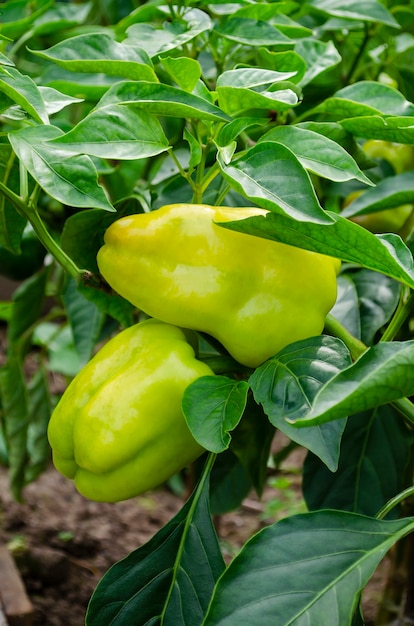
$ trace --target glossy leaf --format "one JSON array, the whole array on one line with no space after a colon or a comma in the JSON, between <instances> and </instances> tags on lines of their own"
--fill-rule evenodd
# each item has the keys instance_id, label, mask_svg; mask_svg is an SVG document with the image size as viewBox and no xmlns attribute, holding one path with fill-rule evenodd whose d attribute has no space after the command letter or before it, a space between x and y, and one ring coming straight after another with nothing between
<instances>
[{"instance_id":1,"label":"glossy leaf","mask_svg":"<svg viewBox=\"0 0 414 626\"><path fill-rule=\"evenodd\" d=\"M395 341L379 343L368 349L356 362L344 369L329 380L325 385L320 388L306 414L302 411L293 412L285 417L299 426L320 424L390 403L394 401L414 394L414 341L399 342Z\"/></svg>"},{"instance_id":2,"label":"glossy leaf","mask_svg":"<svg viewBox=\"0 0 414 626\"><path fill-rule=\"evenodd\" d=\"M53 62L66 69L76 72L104 73L111 76L117 76L137 80L157 81L150 59L141 47L119 43L106 33L90 33L63 40L47 50L30 50L33 54Z\"/></svg>"},{"instance_id":3,"label":"glossy leaf","mask_svg":"<svg viewBox=\"0 0 414 626\"><path fill-rule=\"evenodd\" d=\"M202 69L198 61L194 59L186 57L180 57L176 58L172 57L162 57L162 64L169 74L179 87L185 91L192 92L195 88L201 76Z\"/></svg>"},{"instance_id":4,"label":"glossy leaf","mask_svg":"<svg viewBox=\"0 0 414 626\"><path fill-rule=\"evenodd\" d=\"M215 121L230 121L229 117L217 107L200 97L172 86L141 81L136 82L124 81L116 84L104 95L98 104L97 108L105 107L111 104L132 104L154 114L176 117L184 117Z\"/></svg>"},{"instance_id":5,"label":"glossy leaf","mask_svg":"<svg viewBox=\"0 0 414 626\"><path fill-rule=\"evenodd\" d=\"M45 105L39 88L30 77L22 74L16 68L8 66L7 73L0 73L0 87L2 92L9 98L17 104L35 120L40 123L48 124L49 120Z\"/></svg>"},{"instance_id":6,"label":"glossy leaf","mask_svg":"<svg viewBox=\"0 0 414 626\"><path fill-rule=\"evenodd\" d=\"M297 429L286 421L292 414L297 417L307 414L319 390L333 377L351 362L348 350L340 340L326 336L321 336L293 343L255 370L249 381L256 402L262 405L272 424L294 441L312 451L328 466L331 471L335 471L338 462L340 441L345 424L344 420L315 428Z\"/></svg>"},{"instance_id":7,"label":"glossy leaf","mask_svg":"<svg viewBox=\"0 0 414 626\"><path fill-rule=\"evenodd\" d=\"M200 487L177 515L146 544L113 566L101 580L91 598L86 617L86 626L99 626L110 623L114 626L124 626L128 624L159 624L162 620L175 626L199 626L203 619L216 581L224 569L224 565L208 507L209 480L206 480L201 491Z\"/></svg>"},{"instance_id":8,"label":"glossy leaf","mask_svg":"<svg viewBox=\"0 0 414 626\"><path fill-rule=\"evenodd\" d=\"M150 23L137 23L130 26L127 30L128 37L124 41L127 45L139 43L152 59L167 52L178 49L187 44L203 33L212 29L212 23L210 18L207 13L195 8L189 8L180 16L180 20L165 23L163 28L159 28Z\"/></svg>"},{"instance_id":9,"label":"glossy leaf","mask_svg":"<svg viewBox=\"0 0 414 626\"><path fill-rule=\"evenodd\" d=\"M85 154L102 158L119 159L140 159L155 156L168 149L168 141L164 134L161 124L156 117L144 110L138 109L130 105L113 104L94 110L67 133L58 137L50 142L59 149L72 154Z\"/></svg>"},{"instance_id":10,"label":"glossy leaf","mask_svg":"<svg viewBox=\"0 0 414 626\"><path fill-rule=\"evenodd\" d=\"M235 17L215 27L215 32L220 36L235 42L251 46L270 46L282 49L293 48L295 41L287 37L277 28L265 21L246 18L239 18Z\"/></svg>"},{"instance_id":11,"label":"glossy leaf","mask_svg":"<svg viewBox=\"0 0 414 626\"><path fill-rule=\"evenodd\" d=\"M402 143L414 144L414 128L411 116L404 117L392 116L383 117L378 115L363 115L358 117L341 120L341 124L344 128L358 137L370 139L377 139Z\"/></svg>"},{"instance_id":12,"label":"glossy leaf","mask_svg":"<svg viewBox=\"0 0 414 626\"><path fill-rule=\"evenodd\" d=\"M322 177L338 182L355 179L367 184L374 185L359 168L354 159L337 143L326 137L313 131L293 126L280 126L271 130L262 136L259 141L276 141L288 147L296 156L304 168Z\"/></svg>"},{"instance_id":13,"label":"glossy leaf","mask_svg":"<svg viewBox=\"0 0 414 626\"><path fill-rule=\"evenodd\" d=\"M315 109L317 112L334 115L339 120L350 117L357 117L380 114L394 116L409 116L414 114L414 104L406 100L404 96L398 91L390 86L373 81L361 81L337 91L333 97L327 99Z\"/></svg>"},{"instance_id":14,"label":"glossy leaf","mask_svg":"<svg viewBox=\"0 0 414 626\"><path fill-rule=\"evenodd\" d=\"M93 163L89 157L85 155L69 156L46 141L61 136L62 132L57 127L51 126L26 128L9 135L10 142L18 157L38 184L53 198L70 206L92 208L98 208L110 211L114 210L107 198L103 189L98 183L98 176Z\"/></svg>"},{"instance_id":15,"label":"glossy leaf","mask_svg":"<svg viewBox=\"0 0 414 626\"><path fill-rule=\"evenodd\" d=\"M299 85L303 87L309 84L325 72L337 66L342 60L338 51L332 41L325 42L311 39L308 39L303 41L299 41L295 47L295 51L306 63L306 71L302 79L300 80Z\"/></svg>"},{"instance_id":16,"label":"glossy leaf","mask_svg":"<svg viewBox=\"0 0 414 626\"><path fill-rule=\"evenodd\" d=\"M227 166L219 156L218 162L223 175L233 188L250 200L271 211L282 212L303 221L328 224L332 221L322 208L319 203L307 173L291 150L280 144L267 141L259 144L248 150L243 156L236 159Z\"/></svg>"},{"instance_id":17,"label":"glossy leaf","mask_svg":"<svg viewBox=\"0 0 414 626\"><path fill-rule=\"evenodd\" d=\"M350 2L346 0L309 0L308 4L312 7L332 17L337 17L354 20L366 21L383 23L398 28L398 24L391 14L381 3L376 0L366 0L362 3L354 0Z\"/></svg>"},{"instance_id":18,"label":"glossy leaf","mask_svg":"<svg viewBox=\"0 0 414 626\"><path fill-rule=\"evenodd\" d=\"M212 452L219 453L228 448L231 440L230 432L238 425L245 408L247 399L248 385L245 381L236 381L224 376L203 376L195 381L185 390L182 401L183 411L189 428L193 436L203 447Z\"/></svg>"},{"instance_id":19,"label":"glossy leaf","mask_svg":"<svg viewBox=\"0 0 414 626\"><path fill-rule=\"evenodd\" d=\"M303 480L303 491L306 503L310 510L330 508L351 511L367 515L375 516L385 503L404 489L408 462L414 442L413 434L409 431L398 413L388 405L374 410L352 416L348 420L342 439L338 468L335 473L330 472L315 455L309 454L305 460ZM393 509L392 518L398 517L398 509Z\"/></svg>"},{"instance_id":20,"label":"glossy leaf","mask_svg":"<svg viewBox=\"0 0 414 626\"><path fill-rule=\"evenodd\" d=\"M323 626L349 626L358 603L359 593L369 580L384 555L398 540L412 531L414 527L414 518L391 521L381 521L351 513L327 510L292 516L262 530L250 539L238 555L234 559L218 582L203 626L250 626L255 623L264 626L303 626L308 623Z\"/></svg>"},{"instance_id":21,"label":"glossy leaf","mask_svg":"<svg viewBox=\"0 0 414 626\"><path fill-rule=\"evenodd\" d=\"M26 33L31 24L53 4L53 0L42 0L31 6L27 7L27 0L14 0L13 2L9 1L2 4L1 25L1 34L5 37L12 39L17 39Z\"/></svg>"},{"instance_id":22,"label":"glossy leaf","mask_svg":"<svg viewBox=\"0 0 414 626\"><path fill-rule=\"evenodd\" d=\"M77 103L82 102L82 98L74 98L62 93L57 90L50 87L39 86L39 90L42 96L48 114L52 115L59 112L67 106Z\"/></svg>"},{"instance_id":23,"label":"glossy leaf","mask_svg":"<svg viewBox=\"0 0 414 626\"><path fill-rule=\"evenodd\" d=\"M338 276L338 298L330 313L348 329L355 337L359 338L367 345L372 345L376 334L390 319L397 306L401 289L399 283L384 275L370 270L363 269L356 271L352 271Z\"/></svg>"},{"instance_id":24,"label":"glossy leaf","mask_svg":"<svg viewBox=\"0 0 414 626\"><path fill-rule=\"evenodd\" d=\"M352 217L358 215L363 215L396 207L406 204L414 203L414 172L404 172L406 173L388 177L377 183L375 188L367 190L343 209L342 214L343 217Z\"/></svg>"},{"instance_id":25,"label":"glossy leaf","mask_svg":"<svg viewBox=\"0 0 414 626\"><path fill-rule=\"evenodd\" d=\"M303 223L291 219L286 216L270 213L265 217L253 217L242 221L221 223L222 227L259 236L342 259L382 273L414 289L414 265L411 253L399 236L394 234L374 235L362 227L338 215L328 212L329 216L334 220L333 224L322 225L314 223Z\"/></svg>"}]
</instances>

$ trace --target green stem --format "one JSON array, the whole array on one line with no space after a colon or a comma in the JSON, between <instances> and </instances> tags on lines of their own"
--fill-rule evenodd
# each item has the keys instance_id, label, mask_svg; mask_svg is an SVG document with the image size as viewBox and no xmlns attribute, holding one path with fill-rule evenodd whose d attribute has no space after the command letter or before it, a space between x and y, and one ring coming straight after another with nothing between
<instances>
[{"instance_id":1,"label":"green stem","mask_svg":"<svg viewBox=\"0 0 414 626\"><path fill-rule=\"evenodd\" d=\"M359 358L368 348L363 342L355 337L334 317L329 313L325 321L325 327L329 332L343 341L348 348L354 360Z\"/></svg>"},{"instance_id":2,"label":"green stem","mask_svg":"<svg viewBox=\"0 0 414 626\"><path fill-rule=\"evenodd\" d=\"M408 423L411 428L414 428L414 404L407 398L402 398L392 402L392 406L401 413Z\"/></svg>"},{"instance_id":3,"label":"green stem","mask_svg":"<svg viewBox=\"0 0 414 626\"><path fill-rule=\"evenodd\" d=\"M395 312L390 322L384 332L381 338L381 341L389 341L393 340L410 313L414 305L414 295L408 287L404 287L402 291L399 303Z\"/></svg>"},{"instance_id":4,"label":"green stem","mask_svg":"<svg viewBox=\"0 0 414 626\"><path fill-rule=\"evenodd\" d=\"M378 512L375 517L378 519L382 519L394 508L404 500L414 495L414 486L411 486L401 492L387 502Z\"/></svg>"},{"instance_id":5,"label":"green stem","mask_svg":"<svg viewBox=\"0 0 414 626\"><path fill-rule=\"evenodd\" d=\"M345 85L348 85L355 71L369 41L370 35L367 23L365 25L365 33L364 38L360 46L352 64L348 72L343 81Z\"/></svg>"},{"instance_id":6,"label":"green stem","mask_svg":"<svg viewBox=\"0 0 414 626\"><path fill-rule=\"evenodd\" d=\"M29 206L16 194L0 181L0 192L13 204L20 214L27 218L42 243L46 249L58 262L76 281L80 281L88 272L79 268L67 254L62 249L50 234L34 206Z\"/></svg>"},{"instance_id":7,"label":"green stem","mask_svg":"<svg viewBox=\"0 0 414 626\"><path fill-rule=\"evenodd\" d=\"M187 538L194 517L195 511L212 468L217 455L214 453L209 453L201 476L195 490L191 504L185 522L183 532L181 538L179 547L176 555L173 572L173 576L170 585L168 595L166 599L163 611L161 615L160 624L163 624L168 605L176 583L177 576L184 551Z\"/></svg>"},{"instance_id":8,"label":"green stem","mask_svg":"<svg viewBox=\"0 0 414 626\"><path fill-rule=\"evenodd\" d=\"M169 147L168 152L168 153L176 165L181 175L190 185L193 190L195 186L194 182L191 177L188 173L181 165L181 164L174 153L173 149Z\"/></svg>"}]
</instances>

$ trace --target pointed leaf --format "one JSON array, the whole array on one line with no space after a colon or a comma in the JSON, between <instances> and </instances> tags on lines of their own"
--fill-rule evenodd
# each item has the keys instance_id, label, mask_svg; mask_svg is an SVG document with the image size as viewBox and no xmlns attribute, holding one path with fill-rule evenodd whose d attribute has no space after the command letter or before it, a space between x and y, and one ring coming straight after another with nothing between
<instances>
[{"instance_id":1,"label":"pointed leaf","mask_svg":"<svg viewBox=\"0 0 414 626\"><path fill-rule=\"evenodd\" d=\"M319 203L307 173L291 150L276 142L261 142L227 166L219 156L218 160L223 176L231 185L234 189L258 205L271 211L282 212L293 217L298 220L323 224L330 224L332 220L321 207Z\"/></svg>"},{"instance_id":2,"label":"pointed leaf","mask_svg":"<svg viewBox=\"0 0 414 626\"><path fill-rule=\"evenodd\" d=\"M62 150L75 154L86 154L102 158L119 159L139 159L154 156L168 149L168 141L164 134L161 124L155 116L143 110L127 105L114 104L94 110L76 125L71 131L49 142Z\"/></svg>"},{"instance_id":3,"label":"pointed leaf","mask_svg":"<svg viewBox=\"0 0 414 626\"><path fill-rule=\"evenodd\" d=\"M287 418L296 425L304 426L314 424L320 424L380 406L414 394L414 341L398 342L381 342L369 349L354 363L337 374L319 389L307 413L292 411Z\"/></svg>"},{"instance_id":4,"label":"pointed leaf","mask_svg":"<svg viewBox=\"0 0 414 626\"><path fill-rule=\"evenodd\" d=\"M114 626L159 624L162 616L164 622L178 626L200 626L217 579L224 569L224 565L208 507L209 480L206 480L202 490L198 490L177 515L146 544L112 567L100 581L91 599L86 616L86 626L101 626L108 623Z\"/></svg>"},{"instance_id":5,"label":"pointed leaf","mask_svg":"<svg viewBox=\"0 0 414 626\"><path fill-rule=\"evenodd\" d=\"M405 478L414 441L413 437L398 413L388 405L365 413L360 413L349 418L342 439L338 470L333 474L312 454L308 455L304 463L303 491L306 503L310 510L332 508L351 511L367 515L375 516L385 503L406 487ZM398 517L398 509L393 509L392 518Z\"/></svg>"},{"instance_id":6,"label":"pointed leaf","mask_svg":"<svg viewBox=\"0 0 414 626\"><path fill-rule=\"evenodd\" d=\"M316 78L328 70L338 65L342 59L338 51L332 41L325 42L311 39L307 39L303 41L299 41L295 47L295 51L306 63L306 71L303 77L299 82L299 86L303 87L311 83Z\"/></svg>"},{"instance_id":7,"label":"pointed leaf","mask_svg":"<svg viewBox=\"0 0 414 626\"><path fill-rule=\"evenodd\" d=\"M68 70L78 72L103 73L107 75L124 77L133 80L158 81L150 59L144 50L139 47L118 42L106 33L91 33L65 39L45 51L31 50L31 53L51 61Z\"/></svg>"},{"instance_id":8,"label":"pointed leaf","mask_svg":"<svg viewBox=\"0 0 414 626\"><path fill-rule=\"evenodd\" d=\"M58 137L63 133L57 127L51 126L26 128L9 135L9 140L18 157L38 184L52 197L65 204L76 207L98 208L110 211L115 211L109 202L103 189L98 183L98 176L94 164L88 156L84 155L69 156L57 147L47 141Z\"/></svg>"},{"instance_id":9,"label":"pointed leaf","mask_svg":"<svg viewBox=\"0 0 414 626\"><path fill-rule=\"evenodd\" d=\"M322 225L313 223L302 223L286 216L273 213L269 213L264 217L254 217L241 221L235 222L219 223L222 227L259 236L342 259L382 273L414 289L414 265L411 253L399 236L394 234L374 235L362 227L342 217L331 212L326 213L334 220L333 224Z\"/></svg>"},{"instance_id":10,"label":"pointed leaf","mask_svg":"<svg viewBox=\"0 0 414 626\"><path fill-rule=\"evenodd\" d=\"M391 14L381 3L376 0L365 0L362 2L355 0L308 0L308 4L319 11L331 16L354 20L379 22L399 29L399 25Z\"/></svg>"},{"instance_id":11,"label":"pointed leaf","mask_svg":"<svg viewBox=\"0 0 414 626\"><path fill-rule=\"evenodd\" d=\"M123 42L127 44L139 42L152 59L166 52L180 48L191 41L204 32L211 30L212 26L211 20L207 13L195 8L190 8L180 15L180 19L175 20L170 23L164 23L162 28L158 28L148 23L140 23L134 24L128 28L127 32L128 38Z\"/></svg>"},{"instance_id":12,"label":"pointed leaf","mask_svg":"<svg viewBox=\"0 0 414 626\"><path fill-rule=\"evenodd\" d=\"M201 76L202 70L198 60L187 57L180 57L176 58L172 57L162 57L162 64L169 74L179 87L185 91L192 92L195 88Z\"/></svg>"},{"instance_id":13,"label":"pointed leaf","mask_svg":"<svg viewBox=\"0 0 414 626\"><path fill-rule=\"evenodd\" d=\"M276 141L288 147L296 156L304 168L320 176L336 182L343 182L351 179L355 179L369 185L374 185L359 168L354 159L336 142L316 132L293 126L279 126L264 134L259 141Z\"/></svg>"},{"instance_id":14,"label":"pointed leaf","mask_svg":"<svg viewBox=\"0 0 414 626\"><path fill-rule=\"evenodd\" d=\"M39 88L29 76L23 75L13 67L8 67L7 74L0 72L0 89L9 98L17 104L31 116L40 123L48 124L49 120L45 105Z\"/></svg>"},{"instance_id":15,"label":"pointed leaf","mask_svg":"<svg viewBox=\"0 0 414 626\"><path fill-rule=\"evenodd\" d=\"M385 178L378 183L375 188L366 190L351 203L345 207L341 214L344 217L352 217L358 215L363 215L397 207L406 204L410 204L414 203L414 172L405 172L401 174Z\"/></svg>"},{"instance_id":16,"label":"pointed leaf","mask_svg":"<svg viewBox=\"0 0 414 626\"><path fill-rule=\"evenodd\" d=\"M220 36L235 42L250 46L271 46L277 49L282 49L293 48L295 42L291 39L283 34L279 29L265 21L253 19L236 17L227 20L222 24L215 26L215 32Z\"/></svg>"},{"instance_id":17,"label":"pointed leaf","mask_svg":"<svg viewBox=\"0 0 414 626\"><path fill-rule=\"evenodd\" d=\"M217 107L200 97L172 86L141 81L135 82L124 81L117 83L107 91L95 108L105 107L111 104L132 104L154 114L177 117L184 117L215 121L230 121L229 117Z\"/></svg>"},{"instance_id":18,"label":"pointed leaf","mask_svg":"<svg viewBox=\"0 0 414 626\"><path fill-rule=\"evenodd\" d=\"M265 626L301 626L312 624L320 626L343 626L351 624L353 614L357 606L360 592L374 572L386 552L400 539L412 531L414 527L414 518L391 521L381 521L351 513L328 510L292 516L262 530L249 541L231 563L218 582L203 626L251 626L256 623Z\"/></svg>"},{"instance_id":19,"label":"pointed leaf","mask_svg":"<svg viewBox=\"0 0 414 626\"><path fill-rule=\"evenodd\" d=\"M307 414L317 392L328 381L350 363L350 356L348 350L340 340L326 336L322 336L292 343L277 355L267 361L254 372L249 381L256 402L262 405L272 424L293 440L310 450L320 458L332 472L336 470L339 454L339 444L345 424L343 420L319 428L297 429L285 421L290 415L299 416Z\"/></svg>"},{"instance_id":20,"label":"pointed leaf","mask_svg":"<svg viewBox=\"0 0 414 626\"><path fill-rule=\"evenodd\" d=\"M340 122L341 126L353 134L357 137L372 139L380 139L393 142L402 143L414 144L414 126L412 116L404 117L396 117L390 116L385 118L378 115L366 115L354 118L344 119Z\"/></svg>"},{"instance_id":21,"label":"pointed leaf","mask_svg":"<svg viewBox=\"0 0 414 626\"><path fill-rule=\"evenodd\" d=\"M327 99L314 110L318 112L333 114L336 119L342 119L350 117L356 117L381 114L393 116L412 116L414 113L414 104L406 100L404 96L398 91L392 87L375 81L360 81L337 91L333 97Z\"/></svg>"},{"instance_id":22,"label":"pointed leaf","mask_svg":"<svg viewBox=\"0 0 414 626\"><path fill-rule=\"evenodd\" d=\"M185 390L182 401L182 408L189 428L194 438L207 450L217 453L221 452L228 448L231 438L230 433L240 421L246 405L249 386L245 381L238 381L222 376L203 376L195 381Z\"/></svg>"}]
</instances>

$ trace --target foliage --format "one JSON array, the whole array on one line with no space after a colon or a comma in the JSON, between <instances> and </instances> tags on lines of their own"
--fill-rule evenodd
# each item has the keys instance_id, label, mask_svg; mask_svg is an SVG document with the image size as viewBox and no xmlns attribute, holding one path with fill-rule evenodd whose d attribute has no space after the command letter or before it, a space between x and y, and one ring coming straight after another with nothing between
<instances>
[{"instance_id":1,"label":"foliage","mask_svg":"<svg viewBox=\"0 0 414 626\"><path fill-rule=\"evenodd\" d=\"M6 326L7 350L0 368L1 429L0 459L9 466L11 487L16 499L51 459L45 431L56 399L50 385L50 373L63 375L69 381L89 360L100 342L143 317L131 304L110 290L98 273L96 255L108 226L121 216L150 211L177 202L232 206L260 206L271 213L221 226L340 258L343 262L338 281L338 299L326 321L324 334L291 344L253 371L237 366L209 336L198 335L200 355L220 376L198 379L184 394L183 405L192 434L209 452L196 489L180 513L148 543L114 566L97 587L85 619L88 626L108 624L240 625L364 624L359 596L387 550L413 531L412 496L414 363L413 314L413 217L396 233L373 234L349 218L414 204L414 162L401 173L361 149L367 139L414 145L414 10L410 1L368 0L362 3L331 0L242 2L179 0L60 2L53 0L7 0L0 5L0 247L19 258L24 230L31 226L47 253L42 265L35 259L28 277L16 285L11 301L0 302L0 316ZM224 565L209 512L238 506L252 485L260 495L265 485L272 438L276 429L308 451L303 470L303 493L309 512L290 516L262 530L249 541L229 566ZM36 357L35 375L27 375L27 354ZM345 197L360 192L342 213Z\"/></svg>"}]
</instances>

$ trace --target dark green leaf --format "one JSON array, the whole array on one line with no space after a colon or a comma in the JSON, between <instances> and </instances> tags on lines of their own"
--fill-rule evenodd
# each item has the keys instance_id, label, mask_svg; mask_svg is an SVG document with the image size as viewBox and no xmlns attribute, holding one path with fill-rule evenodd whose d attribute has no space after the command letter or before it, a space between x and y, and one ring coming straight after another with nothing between
<instances>
[{"instance_id":1,"label":"dark green leaf","mask_svg":"<svg viewBox=\"0 0 414 626\"><path fill-rule=\"evenodd\" d=\"M228 448L231 440L230 432L237 426L245 409L249 387L245 381L236 381L224 376L203 376L189 385L183 394L182 405L184 414L189 428L194 438L207 450L217 453L221 452Z\"/></svg>"},{"instance_id":2,"label":"dark green leaf","mask_svg":"<svg viewBox=\"0 0 414 626\"><path fill-rule=\"evenodd\" d=\"M0 368L0 394L8 455L10 487L14 497L20 501L22 490L25 484L25 472L27 457L28 405L27 392L24 378L22 362L15 352L8 360L7 364Z\"/></svg>"},{"instance_id":3,"label":"dark green leaf","mask_svg":"<svg viewBox=\"0 0 414 626\"><path fill-rule=\"evenodd\" d=\"M258 144L227 166L219 156L219 164L223 175L235 190L260 206L271 211L282 212L299 220L321 224L328 224L333 221L322 208L319 203L308 175L292 151L279 143L266 141Z\"/></svg>"},{"instance_id":4,"label":"dark green leaf","mask_svg":"<svg viewBox=\"0 0 414 626\"><path fill-rule=\"evenodd\" d=\"M176 117L185 117L204 120L219 121L230 121L229 117L217 107L200 97L172 86L141 81L133 82L126 81L117 83L107 91L98 104L96 108L105 107L111 104L129 104L134 105L154 114Z\"/></svg>"},{"instance_id":5,"label":"dark green leaf","mask_svg":"<svg viewBox=\"0 0 414 626\"><path fill-rule=\"evenodd\" d=\"M32 53L53 62L66 69L77 72L104 73L111 76L117 76L135 80L157 81L150 59L141 47L119 43L106 33L91 33L65 39L45 51L31 50Z\"/></svg>"},{"instance_id":6,"label":"dark green leaf","mask_svg":"<svg viewBox=\"0 0 414 626\"><path fill-rule=\"evenodd\" d=\"M0 195L0 246L7 248L11 253L19 253L22 234L26 224L27 220L17 212L14 206L6 199L4 195ZM19 194L19 188L20 180L18 163L14 162L12 152L10 145L4 144L0 144L0 180L14 193Z\"/></svg>"},{"instance_id":7,"label":"dark green leaf","mask_svg":"<svg viewBox=\"0 0 414 626\"><path fill-rule=\"evenodd\" d=\"M45 369L41 366L36 372L30 382L28 388L28 422L27 439L28 461L25 470L25 482L26 484L36 479L40 473L44 471L48 465L51 457L50 448L47 437L47 429L52 410L52 405L49 390L49 383Z\"/></svg>"},{"instance_id":8,"label":"dark green leaf","mask_svg":"<svg viewBox=\"0 0 414 626\"><path fill-rule=\"evenodd\" d=\"M229 449L217 456L211 475L210 498L210 506L212 515L222 515L238 508L250 491L252 487L251 477L246 469L232 451Z\"/></svg>"},{"instance_id":9,"label":"dark green leaf","mask_svg":"<svg viewBox=\"0 0 414 626\"><path fill-rule=\"evenodd\" d=\"M40 123L48 124L49 120L45 105L40 90L34 82L29 76L22 75L18 70L12 67L8 67L7 74L0 73L0 85L1 89L6 95L23 109L31 116Z\"/></svg>"},{"instance_id":10,"label":"dark green leaf","mask_svg":"<svg viewBox=\"0 0 414 626\"><path fill-rule=\"evenodd\" d=\"M351 511L367 515L375 516L385 503L406 487L405 478L413 444L413 435L406 427L400 415L388 406L355 415L349 418L342 438L338 469L335 473L330 472L315 455L309 454L304 465L303 492L309 510L332 508ZM394 519L399 513L395 508L392 512Z\"/></svg>"},{"instance_id":11,"label":"dark green leaf","mask_svg":"<svg viewBox=\"0 0 414 626\"><path fill-rule=\"evenodd\" d=\"M250 46L271 46L278 50L293 48L295 42L291 39L283 34L279 29L265 21L245 18L239 18L235 17L224 22L224 24L215 26L215 32L220 36L235 42Z\"/></svg>"},{"instance_id":12,"label":"dark green leaf","mask_svg":"<svg viewBox=\"0 0 414 626\"><path fill-rule=\"evenodd\" d=\"M114 104L96 109L83 119L69 132L50 141L49 144L68 153L77 154L86 154L102 158L119 159L140 159L154 156L168 149L168 141L164 134L161 124L155 116L145 111L129 105Z\"/></svg>"},{"instance_id":13,"label":"dark green leaf","mask_svg":"<svg viewBox=\"0 0 414 626\"><path fill-rule=\"evenodd\" d=\"M77 288L76 282L72 279L69 279L62 297L67 315L72 329L74 343L79 356L81 366L85 365L90 359L97 343L103 324L105 316L99 308L95 305L93 301L87 300Z\"/></svg>"},{"instance_id":14,"label":"dark green leaf","mask_svg":"<svg viewBox=\"0 0 414 626\"><path fill-rule=\"evenodd\" d=\"M178 626L199 626L203 619L216 581L224 569L224 565L211 519L208 505L209 481L205 480L202 491L198 490L175 517L146 544L112 567L99 583L92 597L86 616L86 626L101 626L106 623L115 626L160 624L162 615L163 623Z\"/></svg>"},{"instance_id":15,"label":"dark green leaf","mask_svg":"<svg viewBox=\"0 0 414 626\"><path fill-rule=\"evenodd\" d=\"M343 182L353 178L369 185L374 185L360 169L352 157L339 145L334 141L316 132L293 126L279 126L264 134L259 141L276 141L288 147L296 156L304 168L322 177L338 182Z\"/></svg>"},{"instance_id":16,"label":"dark green leaf","mask_svg":"<svg viewBox=\"0 0 414 626\"><path fill-rule=\"evenodd\" d=\"M292 516L262 530L251 539L234 559L218 582L203 626L251 626L256 623L265 626L302 626L309 624L320 626L344 626L350 624L358 601L359 593L366 584L385 554L399 539L413 531L414 518L392 521L381 521L351 513L328 510Z\"/></svg>"},{"instance_id":17,"label":"dark green leaf","mask_svg":"<svg viewBox=\"0 0 414 626\"><path fill-rule=\"evenodd\" d=\"M7 334L10 354L18 348L21 354L24 354L30 342L30 332L40 316L43 308L47 281L47 270L42 271L42 272L35 274L20 285L13 294L13 315L8 325Z\"/></svg>"},{"instance_id":18,"label":"dark green leaf","mask_svg":"<svg viewBox=\"0 0 414 626\"><path fill-rule=\"evenodd\" d=\"M98 183L98 176L94 164L88 156L84 155L68 156L53 144L48 141L64 134L57 127L51 126L25 128L9 135L10 141L17 155L32 176L45 191L53 198L65 204L76 207L98 208L110 211L115 211L109 202L103 189Z\"/></svg>"},{"instance_id":19,"label":"dark green leaf","mask_svg":"<svg viewBox=\"0 0 414 626\"><path fill-rule=\"evenodd\" d=\"M249 380L256 402L262 405L272 424L294 441L312 451L328 466L331 471L335 471L338 461L340 440L345 424L344 420L326 425L322 428L296 429L285 421L292 415L296 417L307 414L319 391L331 379L350 363L350 355L344 344L338 339L326 336L322 336L296 342L288 346L277 355L267 361L255 371Z\"/></svg>"},{"instance_id":20,"label":"dark green leaf","mask_svg":"<svg viewBox=\"0 0 414 626\"><path fill-rule=\"evenodd\" d=\"M341 211L343 217L352 217L358 215L363 215L401 206L402 204L414 203L414 172L407 172L393 176L390 176L382 180L373 188L365 191Z\"/></svg>"},{"instance_id":21,"label":"dark green leaf","mask_svg":"<svg viewBox=\"0 0 414 626\"><path fill-rule=\"evenodd\" d=\"M270 213L263 217L253 217L242 221L221 223L222 227L259 236L324 254L357 264L389 276L414 289L414 265L411 253L399 236L392 234L374 235L362 227L334 213L328 212L334 223L325 225L313 223L302 223L286 216Z\"/></svg>"}]
</instances>

